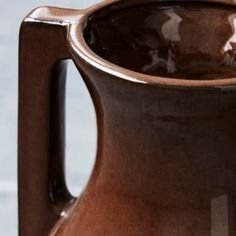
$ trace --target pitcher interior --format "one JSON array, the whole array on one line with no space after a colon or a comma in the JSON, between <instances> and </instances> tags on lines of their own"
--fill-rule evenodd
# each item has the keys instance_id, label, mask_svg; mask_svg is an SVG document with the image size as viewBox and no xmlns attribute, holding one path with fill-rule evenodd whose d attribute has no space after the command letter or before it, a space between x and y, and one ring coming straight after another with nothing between
<instances>
[{"instance_id":1,"label":"pitcher interior","mask_svg":"<svg viewBox=\"0 0 236 236\"><path fill-rule=\"evenodd\" d=\"M203 3L169 2L164 3L156 2L107 11L104 9L90 17L84 32L84 36L87 43L92 50L101 57L115 64L128 69L146 74L172 78L180 78L196 80L203 80L231 78L236 76L236 7L213 3Z\"/></svg>"}]
</instances>

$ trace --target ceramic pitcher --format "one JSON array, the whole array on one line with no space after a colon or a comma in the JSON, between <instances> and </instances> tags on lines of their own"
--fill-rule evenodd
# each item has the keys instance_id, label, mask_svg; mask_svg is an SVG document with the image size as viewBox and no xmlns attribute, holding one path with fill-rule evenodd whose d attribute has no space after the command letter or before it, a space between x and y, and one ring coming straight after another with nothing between
<instances>
[{"instance_id":1,"label":"ceramic pitcher","mask_svg":"<svg viewBox=\"0 0 236 236\"><path fill-rule=\"evenodd\" d=\"M19 139L19 223L21 236L190 236L231 236L236 235L236 60L236 7L229 1L193 1L181 2L173 1L143 0L115 1L104 2L85 10L74 10L45 7L35 9L24 20L21 27L20 36ZM98 144L96 163L88 185L79 198L72 197L67 188L64 176L65 128L65 82L67 61L72 59L82 76L92 97L97 116Z\"/></svg>"}]
</instances>

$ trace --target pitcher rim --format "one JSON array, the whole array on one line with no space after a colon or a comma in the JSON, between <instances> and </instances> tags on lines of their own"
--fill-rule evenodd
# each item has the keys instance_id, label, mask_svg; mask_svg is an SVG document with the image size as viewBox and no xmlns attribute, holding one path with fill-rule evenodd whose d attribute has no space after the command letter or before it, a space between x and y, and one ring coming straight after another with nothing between
<instances>
[{"instance_id":1,"label":"pitcher rim","mask_svg":"<svg viewBox=\"0 0 236 236\"><path fill-rule=\"evenodd\" d=\"M77 24L70 24L69 36L70 46L71 46L73 55L80 58L90 65L98 70L124 80L136 83L150 84L160 86L166 87L191 88L204 88L209 89L213 88L230 87L236 86L236 77L232 77L219 79L205 80L195 80L179 78L167 77L160 76L156 75L150 75L134 71L115 64L103 58L94 52L89 46L85 40L84 35L84 30L90 17L95 14L101 10L105 7L114 6L113 4L117 3L119 8L123 6L124 7L155 2L159 2L161 3L166 2L173 3L184 2L179 0L135 0L128 2L125 0L106 0L104 1L84 10L82 16ZM227 2L224 0L202 0L204 1L189 0L189 2L200 3L208 3L210 4L215 3L228 6L235 7L236 3L232 2Z\"/></svg>"}]
</instances>

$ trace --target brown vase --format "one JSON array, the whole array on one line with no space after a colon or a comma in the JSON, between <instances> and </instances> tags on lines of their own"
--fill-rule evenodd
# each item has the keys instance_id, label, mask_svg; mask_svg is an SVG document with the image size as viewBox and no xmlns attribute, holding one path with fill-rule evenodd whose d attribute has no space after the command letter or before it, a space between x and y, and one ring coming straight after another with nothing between
<instances>
[{"instance_id":1,"label":"brown vase","mask_svg":"<svg viewBox=\"0 0 236 236\"><path fill-rule=\"evenodd\" d=\"M236 9L232 1L204 1L173 2L153 0L144 0L114 1L104 2L83 11L45 7L39 8L30 13L22 23L20 35L19 142L19 225L21 236L181 236L236 236L236 37ZM69 58L73 60L84 80L92 97L96 111L98 128L98 146L96 163L88 185L78 200L71 196L66 186L64 175L65 128L64 124L66 63Z\"/></svg>"}]
</instances>

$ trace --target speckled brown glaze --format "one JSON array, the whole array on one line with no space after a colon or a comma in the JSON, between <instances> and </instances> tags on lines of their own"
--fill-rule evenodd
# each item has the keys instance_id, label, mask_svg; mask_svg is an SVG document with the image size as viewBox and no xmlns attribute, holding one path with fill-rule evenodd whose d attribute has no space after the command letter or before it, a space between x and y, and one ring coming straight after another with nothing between
<instances>
[{"instance_id":1,"label":"speckled brown glaze","mask_svg":"<svg viewBox=\"0 0 236 236\"><path fill-rule=\"evenodd\" d=\"M236 8L233 1L204 1L186 3L161 1L123 0L125 1L107 1L82 11L45 7L36 9L26 17L22 24L20 36L19 143L19 202L20 236L159 236L234 236L236 232L236 144L236 107L235 48ZM87 187L78 199L74 199L68 192L64 178L64 108L66 65L67 59L73 59L85 82L92 97L96 111L98 128L98 146L96 164Z\"/></svg>"}]
</instances>

